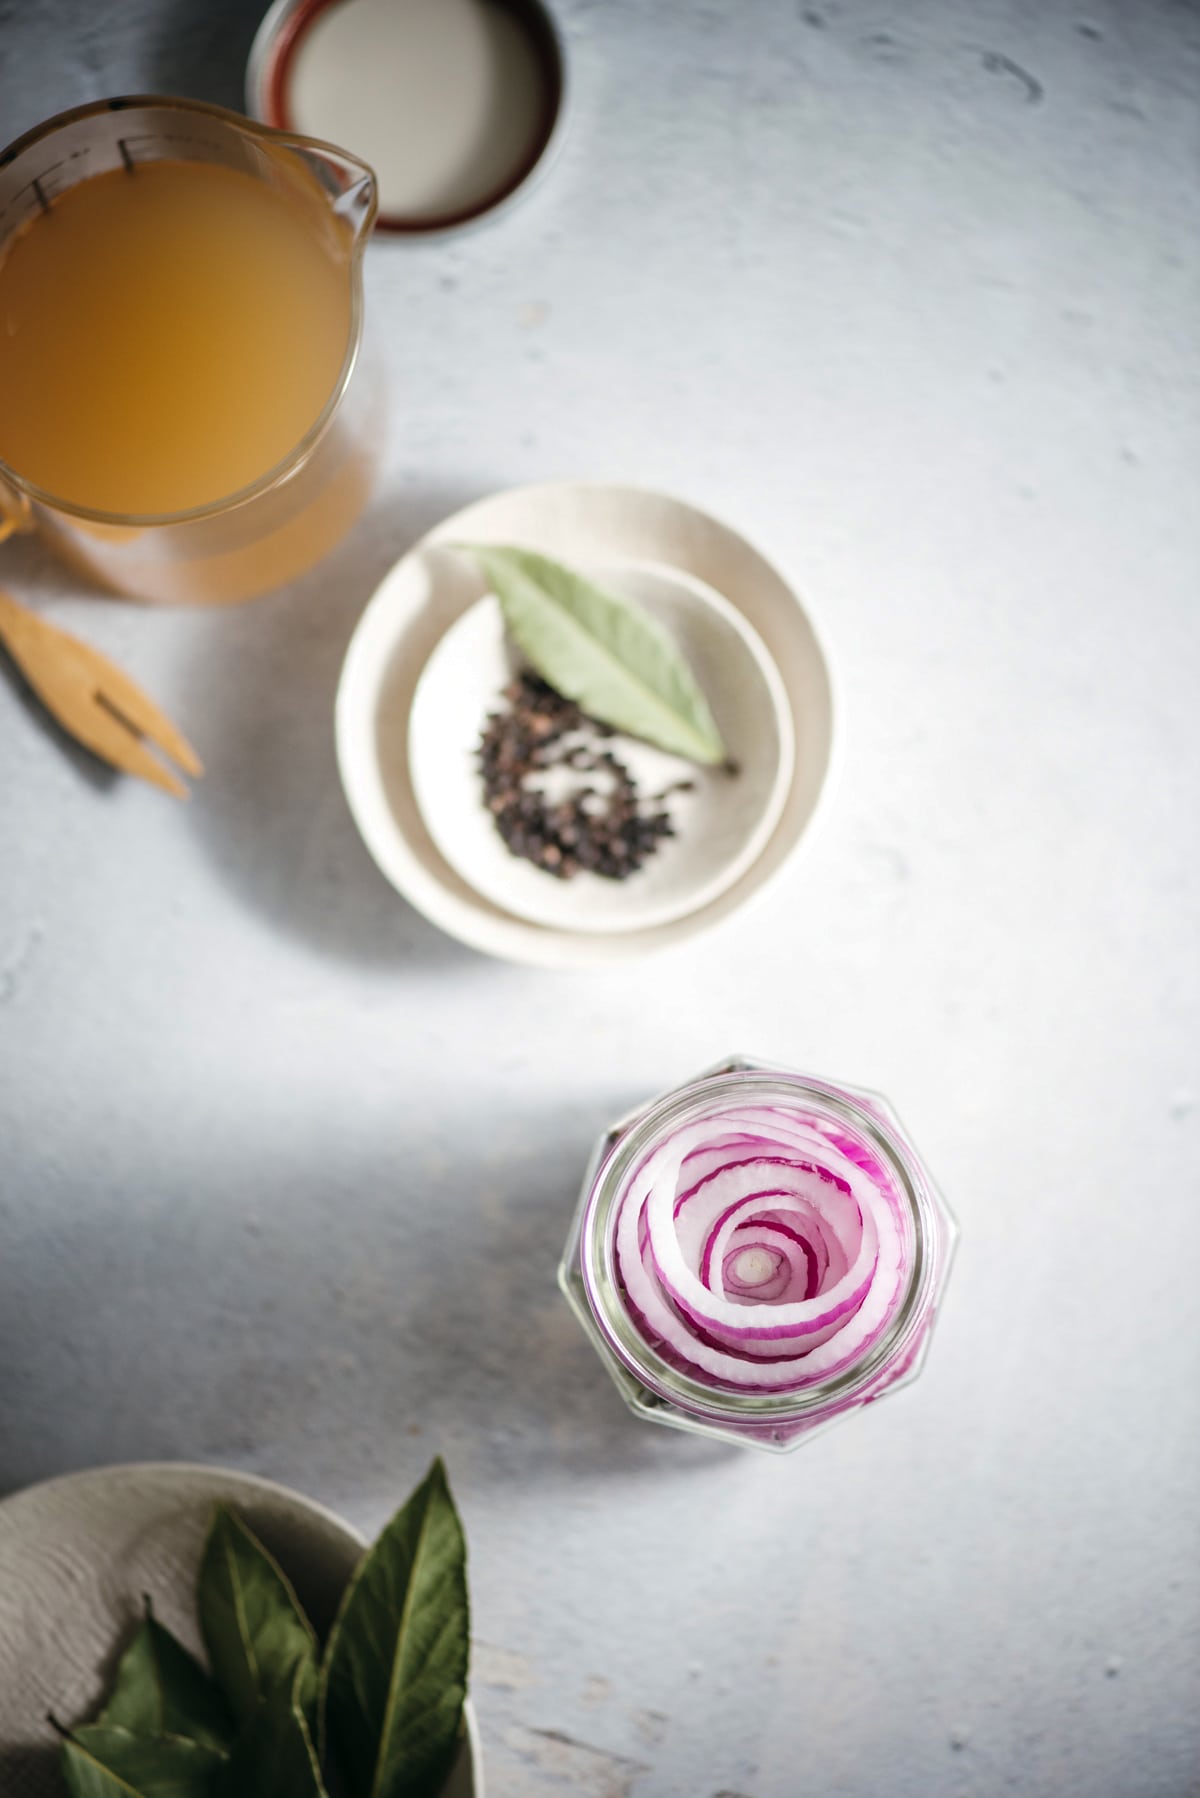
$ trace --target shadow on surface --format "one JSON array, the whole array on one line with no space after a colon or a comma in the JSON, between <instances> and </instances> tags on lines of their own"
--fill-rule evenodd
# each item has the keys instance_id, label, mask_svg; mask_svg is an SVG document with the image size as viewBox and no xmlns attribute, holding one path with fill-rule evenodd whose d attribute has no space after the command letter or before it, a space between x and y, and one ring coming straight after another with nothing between
<instances>
[{"instance_id":1,"label":"shadow on surface","mask_svg":"<svg viewBox=\"0 0 1200 1798\"><path fill-rule=\"evenodd\" d=\"M161 9L156 22L159 35L150 56L149 67L154 91L179 95L223 105L240 112L245 111L245 79L250 50L259 25L268 7L268 0L175 0Z\"/></svg>"},{"instance_id":2,"label":"shadow on surface","mask_svg":"<svg viewBox=\"0 0 1200 1798\"><path fill-rule=\"evenodd\" d=\"M0 1365L15 1370L0 1395L0 1491L98 1462L184 1458L252 1468L330 1499L402 1487L416 1460L443 1451L471 1486L588 1479L711 1462L737 1452L656 1429L630 1417L556 1286L555 1275L596 1123L605 1113L604 1099L548 1119L487 1127L461 1139L428 1133L419 1116L401 1116L340 1170L334 1124L328 1153L315 1159L304 1144L240 1144L236 1159L176 1136L163 1161L133 1182L119 1169L91 1194L69 1237L58 1231L52 1245L30 1233L0 1267Z\"/></svg>"},{"instance_id":3,"label":"shadow on surface","mask_svg":"<svg viewBox=\"0 0 1200 1798\"><path fill-rule=\"evenodd\" d=\"M58 554L53 545L38 535L29 533L12 537L5 542L2 554L2 585L20 600L37 608L39 596L93 598L121 603L129 603Z\"/></svg>"},{"instance_id":4,"label":"shadow on surface","mask_svg":"<svg viewBox=\"0 0 1200 1798\"><path fill-rule=\"evenodd\" d=\"M64 729L36 696L17 667L0 647L0 689L7 686L32 723L72 765L87 785L100 792L109 790L121 778L116 770L94 755Z\"/></svg>"},{"instance_id":5,"label":"shadow on surface","mask_svg":"<svg viewBox=\"0 0 1200 1798\"><path fill-rule=\"evenodd\" d=\"M6 1798L58 1798L63 1790L59 1768L59 1750L52 1746L18 1744L10 1746L0 1746L0 1790Z\"/></svg>"},{"instance_id":6,"label":"shadow on surface","mask_svg":"<svg viewBox=\"0 0 1200 1798\"><path fill-rule=\"evenodd\" d=\"M0 572L0 585L34 613L49 612L43 601L81 598L119 604L129 604L60 557L51 545L35 534L21 534L4 542ZM33 724L57 748L89 786L103 793L122 779L118 772L84 747L48 712L0 645L0 687L8 684ZM84 623L71 623L70 633L86 641L90 636Z\"/></svg>"},{"instance_id":7,"label":"shadow on surface","mask_svg":"<svg viewBox=\"0 0 1200 1798\"><path fill-rule=\"evenodd\" d=\"M452 960L473 954L426 922L395 892L375 866L357 832L342 790L336 763L333 710L340 668L353 627L383 574L426 529L464 504L470 495L442 493L384 498L313 571L279 592L207 614L193 640L179 709L206 764L206 776L195 792L189 817L197 835L237 897L319 950L356 962L387 964L403 959Z\"/></svg>"}]
</instances>

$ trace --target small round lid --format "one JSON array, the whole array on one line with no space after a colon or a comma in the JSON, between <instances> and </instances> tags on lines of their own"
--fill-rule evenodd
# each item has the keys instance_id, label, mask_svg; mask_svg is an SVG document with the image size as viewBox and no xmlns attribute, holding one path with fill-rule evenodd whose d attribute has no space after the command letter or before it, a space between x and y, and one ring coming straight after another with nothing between
<instances>
[{"instance_id":1,"label":"small round lid","mask_svg":"<svg viewBox=\"0 0 1200 1798\"><path fill-rule=\"evenodd\" d=\"M430 234L480 218L517 192L545 159L557 135L563 106L564 70L561 39L541 0L275 0L254 41L247 76L248 110L264 123L343 145L372 166L379 180L379 227L409 234Z\"/></svg>"}]
</instances>

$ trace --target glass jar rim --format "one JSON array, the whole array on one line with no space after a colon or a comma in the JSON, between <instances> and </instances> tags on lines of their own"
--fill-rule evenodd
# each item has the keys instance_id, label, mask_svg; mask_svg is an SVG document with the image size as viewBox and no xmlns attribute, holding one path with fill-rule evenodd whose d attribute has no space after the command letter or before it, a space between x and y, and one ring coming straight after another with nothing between
<instances>
[{"instance_id":1,"label":"glass jar rim","mask_svg":"<svg viewBox=\"0 0 1200 1798\"><path fill-rule=\"evenodd\" d=\"M902 1366L920 1339L934 1286L936 1214L929 1188L914 1155L898 1130L868 1107L877 1097L859 1088L737 1060L667 1093L617 1131L596 1168L584 1207L581 1234L581 1272L588 1307L605 1342L622 1366L659 1399L705 1421L754 1421L764 1424L794 1422L860 1401L892 1363ZM911 1231L911 1252L902 1299L880 1339L852 1366L802 1389L783 1393L748 1390L695 1379L658 1354L633 1322L622 1300L613 1264L613 1239L621 1200L638 1166L670 1129L714 1115L722 1104L751 1095L760 1100L802 1101L863 1138L893 1176Z\"/></svg>"}]
</instances>

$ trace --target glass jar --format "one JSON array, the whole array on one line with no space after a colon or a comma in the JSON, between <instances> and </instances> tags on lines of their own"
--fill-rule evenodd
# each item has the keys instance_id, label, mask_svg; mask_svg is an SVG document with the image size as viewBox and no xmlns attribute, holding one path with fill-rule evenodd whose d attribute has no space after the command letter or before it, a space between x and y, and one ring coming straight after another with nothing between
<instances>
[{"instance_id":1,"label":"glass jar","mask_svg":"<svg viewBox=\"0 0 1200 1798\"><path fill-rule=\"evenodd\" d=\"M633 1412L671 1426L783 1453L846 1413L911 1383L920 1372L958 1233L953 1218L888 1102L868 1091L734 1057L609 1128L594 1151L559 1272L559 1284Z\"/></svg>"}]
</instances>

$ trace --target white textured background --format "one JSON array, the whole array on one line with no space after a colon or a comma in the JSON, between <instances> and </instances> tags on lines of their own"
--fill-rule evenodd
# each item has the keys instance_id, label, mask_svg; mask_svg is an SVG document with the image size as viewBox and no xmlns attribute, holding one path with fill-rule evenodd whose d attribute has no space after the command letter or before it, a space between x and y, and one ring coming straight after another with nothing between
<instances>
[{"instance_id":1,"label":"white textured background","mask_svg":"<svg viewBox=\"0 0 1200 1798\"><path fill-rule=\"evenodd\" d=\"M379 502L351 542L298 586L233 614L166 614L81 596L35 547L0 551L0 577L117 657L179 717L211 768L189 808L95 772L0 678L0 1490L100 1460L180 1456L232 1463L299 1485L372 1531L442 1448L469 1524L478 1640L476 1683L493 1798L993 1798L1181 1798L1200 1789L1200 1483L1198 831L1200 357L1200 12L1182 0L746 1L560 0L575 90L564 157L533 199L488 229L432 246L374 245L368 301L393 372L392 451ZM660 961L597 981L490 964L438 935L391 894L356 839L336 783L329 712L343 645L373 583L418 530L473 495L521 480L592 474L651 483L713 508L756 540L808 593L838 660L848 755L840 794L812 851L753 913ZM961 1218L963 1245L927 1371L918 1387L780 1462L691 1442L630 1420L554 1290L552 1273L591 1137L609 1116L736 1046L878 1087L894 1098ZM0 0L0 139L69 104L110 92L166 88L235 102L256 6L198 0Z\"/></svg>"}]
</instances>

